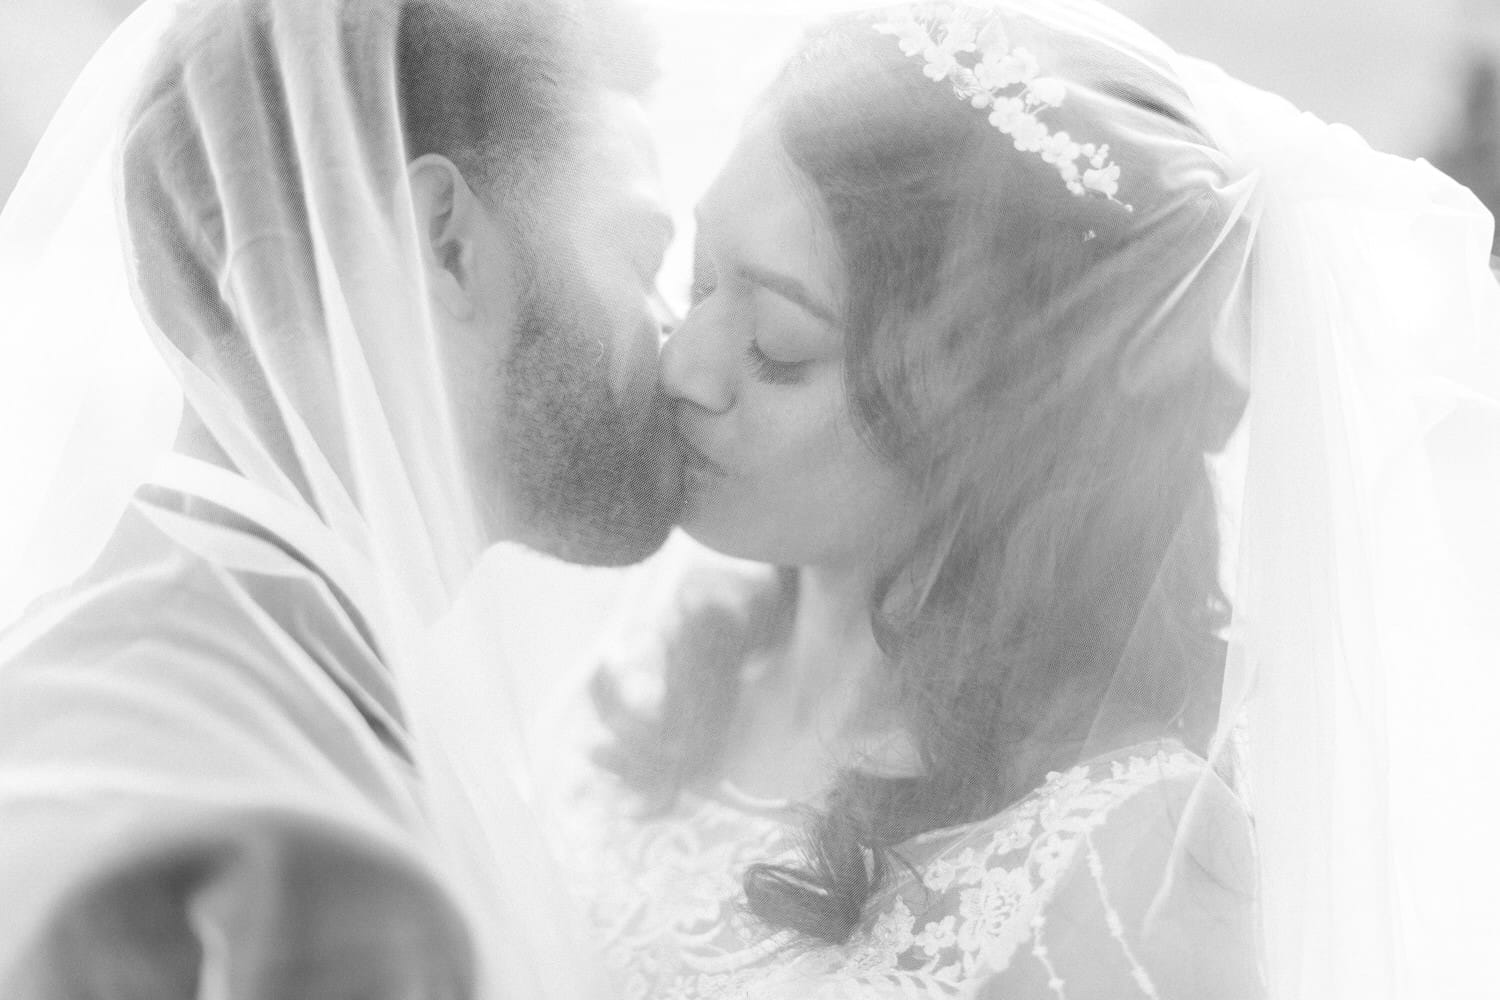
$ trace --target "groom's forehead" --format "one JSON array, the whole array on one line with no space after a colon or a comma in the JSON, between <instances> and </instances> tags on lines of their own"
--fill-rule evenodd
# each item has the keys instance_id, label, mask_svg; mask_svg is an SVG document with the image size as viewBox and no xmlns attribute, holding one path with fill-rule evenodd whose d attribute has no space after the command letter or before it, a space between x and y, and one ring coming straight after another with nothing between
<instances>
[{"instance_id":1,"label":"groom's forehead","mask_svg":"<svg viewBox=\"0 0 1500 1000\"><path fill-rule=\"evenodd\" d=\"M586 147L581 196L611 226L622 226L671 240L674 226L663 188L655 141L643 108L636 98L610 91L600 102L591 143Z\"/></svg>"},{"instance_id":2,"label":"groom's forehead","mask_svg":"<svg viewBox=\"0 0 1500 1000\"><path fill-rule=\"evenodd\" d=\"M583 150L598 179L612 180L624 189L661 198L661 179L655 139L644 108L637 98L615 91L606 91L598 101L591 117L593 126Z\"/></svg>"}]
</instances>

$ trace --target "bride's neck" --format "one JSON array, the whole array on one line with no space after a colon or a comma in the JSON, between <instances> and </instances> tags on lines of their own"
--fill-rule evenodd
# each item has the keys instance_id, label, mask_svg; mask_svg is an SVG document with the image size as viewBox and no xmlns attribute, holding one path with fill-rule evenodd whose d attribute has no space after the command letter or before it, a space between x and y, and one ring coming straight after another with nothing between
<instances>
[{"instance_id":1,"label":"bride's neck","mask_svg":"<svg viewBox=\"0 0 1500 1000\"><path fill-rule=\"evenodd\" d=\"M792 721L846 728L846 720L868 718L867 703L882 675L883 655L875 639L870 611L874 583L873 574L862 569L803 568L800 573L795 614L775 680Z\"/></svg>"},{"instance_id":2,"label":"bride's neck","mask_svg":"<svg viewBox=\"0 0 1500 1000\"><path fill-rule=\"evenodd\" d=\"M838 770L852 765L876 773L911 773L914 757L897 717L882 654L876 642L870 615L874 578L866 574L804 568L800 572L793 622L785 641L759 661L763 669L748 676L723 773L738 787L758 796L809 802L818 800Z\"/></svg>"}]
</instances>

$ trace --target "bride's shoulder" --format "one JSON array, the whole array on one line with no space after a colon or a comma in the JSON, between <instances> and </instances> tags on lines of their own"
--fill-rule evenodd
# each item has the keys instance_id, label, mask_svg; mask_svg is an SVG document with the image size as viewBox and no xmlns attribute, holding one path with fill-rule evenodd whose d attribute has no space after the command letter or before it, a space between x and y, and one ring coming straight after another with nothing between
<instances>
[{"instance_id":1,"label":"bride's shoulder","mask_svg":"<svg viewBox=\"0 0 1500 1000\"><path fill-rule=\"evenodd\" d=\"M1190 798L1208 788L1224 807L1238 808L1236 796L1203 759L1173 740L1156 740L1113 751L1061 771L1050 772L1040 786L1000 812L976 822L930 832L914 838L910 846L920 854L936 850L941 855L972 850L985 855L1003 855L1020 850L1042 835L1076 836L1105 828L1120 809L1136 799L1149 800L1170 815L1185 809ZM1143 817L1131 815L1132 823Z\"/></svg>"},{"instance_id":2,"label":"bride's shoulder","mask_svg":"<svg viewBox=\"0 0 1500 1000\"><path fill-rule=\"evenodd\" d=\"M1024 810L1034 815L1034 835L1043 843L1059 844L1058 853L1068 856L1072 870L1058 873L1056 892L1066 903L1067 877L1097 883L1084 892L1118 883L1120 893L1145 883L1142 873L1156 871L1187 889L1198 879L1239 896L1253 896L1255 880L1250 813L1241 794L1205 759L1173 740L1161 740L1122 749L1053 775L1029 798ZM1127 871L1132 883L1128 888L1116 875Z\"/></svg>"},{"instance_id":3,"label":"bride's shoulder","mask_svg":"<svg viewBox=\"0 0 1500 1000\"><path fill-rule=\"evenodd\" d=\"M882 903L870 940L894 942L908 954L974 983L1003 982L1005 996L1050 995L1045 970L1051 962L1085 996L1108 995L1138 973L1177 986L1198 974L1245 976L1237 965L1247 953L1255 883L1247 814L1237 794L1201 758L1172 741L1132 746L1051 775L1031 794L984 821L923 834L904 845L901 855L910 868ZM1196 947L1218 948L1223 961L1208 974L1185 957ZM1190 990L1161 995L1203 995Z\"/></svg>"}]
</instances>

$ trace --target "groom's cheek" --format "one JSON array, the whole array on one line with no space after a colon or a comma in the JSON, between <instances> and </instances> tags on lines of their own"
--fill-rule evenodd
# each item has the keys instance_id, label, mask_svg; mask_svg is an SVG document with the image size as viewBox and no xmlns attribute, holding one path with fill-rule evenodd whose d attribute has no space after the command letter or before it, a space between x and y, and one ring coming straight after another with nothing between
<instances>
[{"instance_id":1,"label":"groom's cheek","mask_svg":"<svg viewBox=\"0 0 1500 1000\"><path fill-rule=\"evenodd\" d=\"M640 263L641 228L631 211L631 203L624 200L613 184L601 182L579 192L578 199L570 206L564 265L571 280L562 285L562 293L574 295L575 313L586 327L580 331L597 349L611 397L625 405L655 394L661 325L649 297L647 281Z\"/></svg>"},{"instance_id":2,"label":"groom's cheek","mask_svg":"<svg viewBox=\"0 0 1500 1000\"><path fill-rule=\"evenodd\" d=\"M650 306L633 271L613 260L606 260L586 275L590 301L596 305L593 334L597 340L606 369L605 373L610 396L623 405L629 405L654 395L657 386L660 324Z\"/></svg>"},{"instance_id":3,"label":"groom's cheek","mask_svg":"<svg viewBox=\"0 0 1500 1000\"><path fill-rule=\"evenodd\" d=\"M610 364L610 387L613 398L630 412L643 407L657 396L659 380L659 352L660 326L653 316L636 317L633 332L622 337L614 344Z\"/></svg>"}]
</instances>

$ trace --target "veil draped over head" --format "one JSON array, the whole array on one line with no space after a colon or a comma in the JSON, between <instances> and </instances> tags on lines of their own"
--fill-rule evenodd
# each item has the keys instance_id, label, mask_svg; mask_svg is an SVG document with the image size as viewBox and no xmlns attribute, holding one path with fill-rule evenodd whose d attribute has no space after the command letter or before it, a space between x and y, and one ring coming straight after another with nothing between
<instances>
[{"instance_id":1,"label":"veil draped over head","mask_svg":"<svg viewBox=\"0 0 1500 1000\"><path fill-rule=\"evenodd\" d=\"M1498 929L1491 909L1500 869L1482 840L1494 807L1466 776L1486 755L1486 720L1499 693L1500 633L1493 623L1500 528L1500 290L1488 265L1493 219L1472 194L1428 165L1378 153L1346 127L1329 125L1210 66L1177 54L1126 20L1091 2L995 4L1013 46L1031 49L1039 66L1027 106L1052 134L1005 121L1014 154L1053 187L1047 225L1072 229L1098 250L1074 283L1049 287L1036 332L1064 340L1070 353L1054 377L1082 379L1092 365L1116 366L1109 406L1192 393L1207 361L1225 383L1211 393L1244 403L1238 421L1215 427L1222 408L1199 409L1200 426L1153 425L1206 453L1216 498L1221 576L1228 607L1223 678L1204 755L1245 801L1253 825L1266 982L1272 998L1476 996L1484 989L1471 961ZM1186 509L1122 643L1081 760L1120 744L1131 723L1182 697L1180 685L1158 671L1169 637L1151 627L1154 603L1180 584L1182 549L1201 543ZM1156 890L1159 897L1216 838L1206 787L1189 796L1177 823L1180 855ZM912 61L942 62L973 35L951 28ZM1107 143L1109 165L1085 163L1076 146ZM1058 107L1046 108L1043 80L1060 81ZM1081 175L1087 194L1071 196L1063 183ZM962 90L964 75L950 71L944 82Z\"/></svg>"},{"instance_id":2,"label":"veil draped over head","mask_svg":"<svg viewBox=\"0 0 1500 1000\"><path fill-rule=\"evenodd\" d=\"M1496 607L1495 562L1500 533L1492 515L1500 482L1500 296L1486 253L1494 221L1473 195L1428 165L1373 152L1350 130L1325 124L1202 65L1186 64L1182 72L1218 143L1255 184L1257 226L1247 292L1250 402L1226 479L1236 558L1230 583L1234 610L1220 727L1243 726L1245 774L1262 869L1264 918L1273 996L1478 996L1484 989L1465 956L1498 929L1489 907L1500 869L1480 840L1494 807L1460 776L1484 753L1484 718L1496 698L1500 637L1486 610Z\"/></svg>"},{"instance_id":3,"label":"veil draped over head","mask_svg":"<svg viewBox=\"0 0 1500 1000\"><path fill-rule=\"evenodd\" d=\"M1042 765L1064 769L1146 737L1174 735L1212 765L1171 801L1167 865L1084 873L1149 904L1235 848L1217 804L1228 787L1251 816L1265 980L1274 1000L1481 995L1472 970L1495 937L1496 863L1487 836L1489 712L1499 702L1500 290L1487 265L1493 221L1471 194L1423 163L1400 160L1168 48L1123 18L1084 0L902 8L861 22L868 47L903 72L902 92L973 115L989 132L934 155L996 158L996 178L966 187L930 293L851 317L878 363L848 373L873 435L929 473L939 511L911 564L913 606L889 609L919 649L1027 656L1079 668L1067 718L1034 720ZM143 479L264 527L289 543L352 608L390 668L407 714L424 794L408 804L429 856L468 908L494 996L605 996L531 810L537 782L516 699L473 622L445 616L496 520L469 419L485 395L436 328L407 179L408 151L399 95L401 12L420 3L289 0L149 0L100 53L71 95L0 220L0 306L7 356L0 383L4 467L40 471L15 484L2 615L85 568ZM1117 579L1070 579L1068 552L1106 564L1087 532L1126 535L1094 473L1133 465L1115 444L1149 430L1150 470L1210 474L1213 531L1168 479L1115 481L1158 520ZM959 591L1019 611L969 648L921 633L936 598ZM141 462L166 447L179 396L239 475L174 456ZM1214 670L1188 679L1162 666L1195 661L1171 643L1207 622L1219 643ZM994 249L994 219L1043 247L999 273L972 266ZM958 559L1007 530L1020 557L988 576ZM189 515L169 527L187 547L233 562ZM807 57L776 84L794 96L837 48ZM1148 936L1161 911L1145 904L1107 935ZM1049 924L1053 954L1088 954L1058 939L1090 929ZM1090 980L1082 964L1055 970L1063 985ZM925 155L913 142L909 158L872 164L894 172ZM585 30L564 18L536 30Z\"/></svg>"},{"instance_id":4,"label":"veil draped over head","mask_svg":"<svg viewBox=\"0 0 1500 1000\"><path fill-rule=\"evenodd\" d=\"M5 622L40 591L65 584L90 564L141 483L190 498L183 510L152 515L179 544L226 571L254 566L254 553L212 529L229 522L275 538L329 587L391 672L421 785L400 823L347 802L358 821L424 855L468 910L489 996L600 996L586 943L550 874L553 861L527 804L531 778L511 676L484 637L482 617L504 615L498 607L458 620L449 611L480 554L515 519L493 478L506 441L484 437L503 405L499 356L443 333L427 275L407 164L420 152L412 126L460 131L483 111L474 96L530 83L547 87L557 120L489 122L504 142L529 139L572 156L563 133L611 84L593 57L623 40L597 38L582 5L551 3L344 2L340 0L149 0L93 60L53 124L0 220L0 306L6 353L4 457L15 520L5 528ZM597 334L598 381L622 397L620 432L652 447L654 370L630 368ZM414 124L404 88L442 59L463 61L472 78L436 96ZM180 401L223 459L215 465L168 452ZM520 46L535 64L509 65L484 51L500 37ZM610 483L612 495L647 500L653 484ZM316 651L284 649L288 662L317 674ZM485 164L458 163L476 190L491 179ZM513 202L542 195L520 178L502 197ZM45 623L30 619L6 638L15 647ZM366 748L377 773L388 753L372 736ZM70 774L86 796L92 781L110 777ZM584 271L573 298L589 294Z\"/></svg>"},{"instance_id":5,"label":"veil draped over head","mask_svg":"<svg viewBox=\"0 0 1500 1000\"><path fill-rule=\"evenodd\" d=\"M756 913L837 941L860 919L841 893L898 871L907 837L982 819L1059 772L1159 736L1179 739L1208 761L1203 773L1163 783L1168 848L1159 824L1105 858L1083 851L1073 878L1097 881L1108 916L1037 923L1054 981L1036 995L1095 996L1117 942L1146 940L1192 906L1194 880L1243 878L1258 911L1259 974L1274 999L1480 996L1489 986L1472 961L1493 938L1500 871L1486 842L1492 795L1470 777L1486 758L1500 641L1493 619L1500 518L1500 290L1488 264L1494 220L1471 193L1430 166L1373 151L1357 135L1177 53L1120 15L1089 1L920 4L839 15L807 35L759 108L829 222L846 264L845 378L858 419L877 447L913 471L927 493L928 520L874 614L925 772L893 782L847 771L797 865L773 864L745 885ZM718 745L668 718L663 729L690 749L667 770L687 774ZM1225 796L1246 808L1254 849L1243 853Z\"/></svg>"},{"instance_id":6,"label":"veil draped over head","mask_svg":"<svg viewBox=\"0 0 1500 1000\"><path fill-rule=\"evenodd\" d=\"M1243 390L1244 412L1221 447L1207 449L1215 489L1223 585L1229 608L1224 675L1207 759L1237 786L1253 823L1267 983L1271 997L1478 996L1484 989L1465 958L1498 930L1490 907L1500 871L1482 840L1494 807L1463 777L1485 754L1486 719L1499 693L1500 635L1492 620L1500 528L1492 514L1500 489L1500 292L1487 257L1494 220L1471 193L1428 165L1373 151L1349 128L1325 123L1204 63L1174 53L1130 23L1091 3L998 5L1042 29L1034 44L1044 74L1062 76L1068 91L1057 117L1079 114L1078 139L1107 143L1120 171L1117 200L1132 204L1123 247L1096 263L1079 296L1077 315L1115 355L1126 396L1183 393L1204 356ZM1086 755L1119 740L1115 723L1152 703L1162 649L1143 628L1124 643ZM1048 40L1104 54L1098 65L1048 56ZM1151 588L1170 589L1174 547L1191 534L1186 517ZM1202 843L1191 806L1180 822L1181 841Z\"/></svg>"},{"instance_id":7,"label":"veil draped over head","mask_svg":"<svg viewBox=\"0 0 1500 1000\"><path fill-rule=\"evenodd\" d=\"M1482 840L1494 807L1462 777L1485 756L1485 721L1499 693L1500 635L1492 621L1500 527L1493 515L1500 488L1500 290L1488 264L1494 220L1472 194L1428 165L1374 152L1349 128L1330 124L1167 48L1095 4L1015 4L1048 31L1109 53L1105 64L1065 77L1068 108L1100 102L1081 138L1108 143L1120 171L1118 200L1136 203L1124 227L1141 243L1095 265L1100 298L1085 314L1118 346L1127 393L1178 393L1205 352L1244 391L1244 413L1223 448L1211 450L1228 621L1224 678L1207 758L1223 774L1234 776L1253 823L1267 986L1272 998L1478 996L1484 988L1469 959L1498 928L1486 901L1500 888L1500 869ZM1097 717L1129 716L1163 651L1131 637ZM1184 841L1196 840L1191 806L1180 821ZM1117 102L1161 111L1143 121ZM1170 586L1170 547L1157 586ZM1039 50L1044 74L1059 68ZM1164 201L1142 188L1162 184Z\"/></svg>"}]
</instances>

